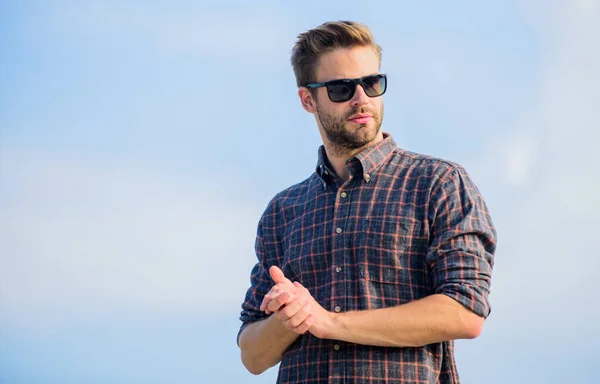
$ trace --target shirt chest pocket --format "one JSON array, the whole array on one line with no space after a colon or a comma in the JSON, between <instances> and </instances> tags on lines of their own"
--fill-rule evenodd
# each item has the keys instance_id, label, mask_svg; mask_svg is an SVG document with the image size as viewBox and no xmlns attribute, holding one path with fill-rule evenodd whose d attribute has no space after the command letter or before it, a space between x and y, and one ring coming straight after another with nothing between
<instances>
[{"instance_id":1,"label":"shirt chest pocket","mask_svg":"<svg viewBox=\"0 0 600 384\"><path fill-rule=\"evenodd\" d=\"M414 288L424 284L425 266L425 259L420 244L418 233L421 223L408 220L404 221L400 220L396 221L371 219L366 219L363 223L363 230L361 236L359 256L359 273L361 278L371 282L410 286Z\"/></svg>"},{"instance_id":2,"label":"shirt chest pocket","mask_svg":"<svg viewBox=\"0 0 600 384\"><path fill-rule=\"evenodd\" d=\"M320 275L317 271L327 271L328 265L328 259L325 244L326 241L330 241L327 235L326 227L323 220L311 220L299 218L286 227L283 245L283 256L282 265L284 272L290 273L289 279L301 282L307 288L313 288L317 282L315 279L320 280L326 276L322 272Z\"/></svg>"}]
</instances>

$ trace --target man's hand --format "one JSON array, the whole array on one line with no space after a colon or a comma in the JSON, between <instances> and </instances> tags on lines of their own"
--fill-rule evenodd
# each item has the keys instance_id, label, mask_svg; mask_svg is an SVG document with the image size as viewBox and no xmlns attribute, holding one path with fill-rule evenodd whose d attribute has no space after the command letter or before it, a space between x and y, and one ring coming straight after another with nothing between
<instances>
[{"instance_id":1,"label":"man's hand","mask_svg":"<svg viewBox=\"0 0 600 384\"><path fill-rule=\"evenodd\" d=\"M269 270L270 275L275 284L263 299L260 309L268 314L273 313L281 308L290 302L296 297L294 293L298 290L290 280L286 278L281 270L277 266L272 266Z\"/></svg>"},{"instance_id":2,"label":"man's hand","mask_svg":"<svg viewBox=\"0 0 600 384\"><path fill-rule=\"evenodd\" d=\"M261 305L261 310L264 310L267 314L274 313L278 320L288 329L298 334L303 334L307 331L320 338L324 338L328 335L333 324L333 315L327 311L315 300L307 289L297 282L292 282L284 276L283 272L277 266L272 266L269 271L272 279L276 284L265 296Z\"/></svg>"}]
</instances>

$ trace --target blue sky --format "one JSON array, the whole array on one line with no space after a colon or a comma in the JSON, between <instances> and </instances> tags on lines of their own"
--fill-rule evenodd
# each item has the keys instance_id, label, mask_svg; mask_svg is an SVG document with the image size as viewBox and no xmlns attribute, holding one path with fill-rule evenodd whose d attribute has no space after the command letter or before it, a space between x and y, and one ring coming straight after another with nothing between
<instances>
[{"instance_id":1,"label":"blue sky","mask_svg":"<svg viewBox=\"0 0 600 384\"><path fill-rule=\"evenodd\" d=\"M411 2L304 1L301 5L285 2L199 1L41 1L1 2L0 12L0 383L238 383L269 383L275 381L276 369L254 378L242 367L236 342L239 308L249 281L256 224L269 199L280 190L307 177L313 169L320 140L313 118L301 109L288 56L297 34L328 20L354 19L369 24L383 49L383 70L389 77L384 128L404 148L463 163L486 197L500 236L492 287L492 312L479 339L457 342L458 368L464 383L599 383L596 369L600 297L595 285L600 267L596 247L600 211L597 198L600 133L600 55L596 47L600 29L600 2L596 0L515 1Z\"/></svg>"}]
</instances>

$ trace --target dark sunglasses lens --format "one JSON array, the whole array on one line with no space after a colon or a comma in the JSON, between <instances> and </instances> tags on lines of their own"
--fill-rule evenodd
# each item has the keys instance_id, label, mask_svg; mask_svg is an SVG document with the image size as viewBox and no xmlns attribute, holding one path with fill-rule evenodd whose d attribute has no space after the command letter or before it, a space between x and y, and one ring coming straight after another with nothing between
<instances>
[{"instance_id":1,"label":"dark sunglasses lens","mask_svg":"<svg viewBox=\"0 0 600 384\"><path fill-rule=\"evenodd\" d=\"M327 87L328 94L331 101L336 102L341 102L349 100L353 96L355 87L355 83L349 82L344 82L329 84Z\"/></svg>"},{"instance_id":2,"label":"dark sunglasses lens","mask_svg":"<svg viewBox=\"0 0 600 384\"><path fill-rule=\"evenodd\" d=\"M386 88L386 79L384 75L375 75L369 76L364 78L363 81L365 93L370 97L376 97L381 95L385 92Z\"/></svg>"}]
</instances>

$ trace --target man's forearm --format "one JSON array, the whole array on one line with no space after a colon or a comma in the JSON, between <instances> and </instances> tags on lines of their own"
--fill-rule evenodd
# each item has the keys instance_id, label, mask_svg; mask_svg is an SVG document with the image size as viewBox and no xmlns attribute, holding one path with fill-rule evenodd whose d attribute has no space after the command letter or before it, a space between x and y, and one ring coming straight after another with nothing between
<instances>
[{"instance_id":1,"label":"man's forearm","mask_svg":"<svg viewBox=\"0 0 600 384\"><path fill-rule=\"evenodd\" d=\"M354 311L334 315L334 326L327 338L365 345L403 347L415 347L449 340L478 337L484 320L470 311L454 300L444 295L437 294L400 306L374 310Z\"/></svg>"},{"instance_id":2,"label":"man's forearm","mask_svg":"<svg viewBox=\"0 0 600 384\"><path fill-rule=\"evenodd\" d=\"M239 340L242 362L250 372L257 375L280 362L285 352L293 342L297 339L299 335L285 328L275 316L273 315L265 319L251 324L246 327L240 336Z\"/></svg>"}]
</instances>

